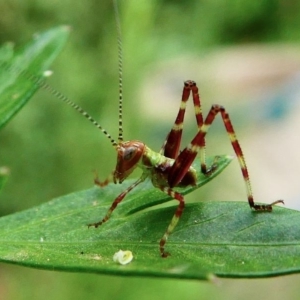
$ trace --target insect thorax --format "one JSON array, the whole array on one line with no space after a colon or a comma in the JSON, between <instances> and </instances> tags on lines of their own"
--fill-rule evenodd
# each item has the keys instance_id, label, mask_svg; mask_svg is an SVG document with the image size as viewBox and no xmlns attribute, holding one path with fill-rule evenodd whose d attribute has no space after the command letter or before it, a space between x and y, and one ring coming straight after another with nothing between
<instances>
[{"instance_id":1,"label":"insect thorax","mask_svg":"<svg viewBox=\"0 0 300 300\"><path fill-rule=\"evenodd\" d=\"M169 185L168 178L169 172L174 163L175 160L167 157L159 153L154 151L148 147L146 145L144 149L144 154L138 166L142 169L146 177L150 177L152 182L155 187L168 187ZM192 167L190 167L180 183L176 186L181 186L196 185L196 178L197 180L196 170Z\"/></svg>"}]
</instances>

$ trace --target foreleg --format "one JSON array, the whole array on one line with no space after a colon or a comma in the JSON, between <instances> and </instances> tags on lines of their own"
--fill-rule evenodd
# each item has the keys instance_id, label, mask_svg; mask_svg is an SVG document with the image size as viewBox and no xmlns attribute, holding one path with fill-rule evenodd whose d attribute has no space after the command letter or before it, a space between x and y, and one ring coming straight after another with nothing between
<instances>
[{"instance_id":1,"label":"foreleg","mask_svg":"<svg viewBox=\"0 0 300 300\"><path fill-rule=\"evenodd\" d=\"M107 212L105 216L101 221L94 223L88 224L88 227L94 226L96 228L101 225L109 219L112 213L117 206L124 198L127 194L145 179L143 176L140 178L135 182L131 185L116 198L113 202L111 206Z\"/></svg>"}]
</instances>

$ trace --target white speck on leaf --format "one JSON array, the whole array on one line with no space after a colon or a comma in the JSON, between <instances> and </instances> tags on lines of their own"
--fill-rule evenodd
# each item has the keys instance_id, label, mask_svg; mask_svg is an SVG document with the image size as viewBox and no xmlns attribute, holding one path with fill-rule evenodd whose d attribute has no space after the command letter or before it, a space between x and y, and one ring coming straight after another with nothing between
<instances>
[{"instance_id":1,"label":"white speck on leaf","mask_svg":"<svg viewBox=\"0 0 300 300\"><path fill-rule=\"evenodd\" d=\"M114 262L116 262L122 265L123 265L127 264L131 262L133 258L133 255L131 251L127 250L123 251L124 250L120 250L114 254L113 258Z\"/></svg>"}]
</instances>

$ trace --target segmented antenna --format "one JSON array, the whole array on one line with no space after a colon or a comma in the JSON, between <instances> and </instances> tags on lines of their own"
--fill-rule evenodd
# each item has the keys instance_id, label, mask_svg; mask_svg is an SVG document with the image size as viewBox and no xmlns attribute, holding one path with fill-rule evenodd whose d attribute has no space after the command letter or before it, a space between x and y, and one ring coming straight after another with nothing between
<instances>
[{"instance_id":1,"label":"segmented antenna","mask_svg":"<svg viewBox=\"0 0 300 300\"><path fill-rule=\"evenodd\" d=\"M59 99L63 101L72 107L76 110L82 115L86 118L95 126L102 131L103 134L110 140L113 147L115 148L117 147L117 143L112 137L96 120L77 104L64 95L53 88L48 84L47 84L45 80L40 77L37 76L29 73L25 70L14 70L17 72L22 76L26 78L34 83L40 87L46 90L53 95ZM9 66L7 67L11 69L15 67ZM46 74L47 70L43 73Z\"/></svg>"},{"instance_id":2,"label":"segmented antenna","mask_svg":"<svg viewBox=\"0 0 300 300\"><path fill-rule=\"evenodd\" d=\"M49 85L43 80L40 78L34 78L35 83L39 85L42 89L43 88L59 99L63 101L72 107L76 110L92 123L95 126L102 131L103 134L110 140L113 147L115 148L117 147L117 143L107 131L90 115L82 108L77 104L71 100L66 96L56 90Z\"/></svg>"},{"instance_id":3,"label":"segmented antenna","mask_svg":"<svg viewBox=\"0 0 300 300\"><path fill-rule=\"evenodd\" d=\"M103 134L110 140L113 147L116 148L118 144L106 130L90 115L83 109L78 105L63 94L59 92L53 88L42 78L35 75L31 74L25 70L21 70L4 62L0 64L4 66L8 69L15 69L14 71L18 73L25 78L26 78L47 91L59 99L63 101L72 107L91 122L95 126L102 131ZM118 49L118 60L119 82L119 120L118 139L118 143L123 142L123 123L122 119L123 103L123 85L122 87L123 79L123 54L122 47L121 30L119 14L118 10L117 1L113 0L114 9L115 13L115 20L117 29ZM47 71L43 74L45 75Z\"/></svg>"},{"instance_id":4,"label":"segmented antenna","mask_svg":"<svg viewBox=\"0 0 300 300\"><path fill-rule=\"evenodd\" d=\"M115 20L117 29L118 49L118 61L119 81L119 124L118 139L119 143L123 141L123 122L122 118L123 110L123 58L122 41L122 37L120 21L119 13L118 9L117 0L113 0L114 9L115 13Z\"/></svg>"}]
</instances>

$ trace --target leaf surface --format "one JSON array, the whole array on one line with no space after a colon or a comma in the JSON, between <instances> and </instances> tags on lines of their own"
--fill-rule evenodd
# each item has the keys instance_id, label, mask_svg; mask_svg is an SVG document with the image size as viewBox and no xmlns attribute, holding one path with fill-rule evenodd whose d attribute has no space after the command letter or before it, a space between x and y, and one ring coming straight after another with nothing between
<instances>
[{"instance_id":1,"label":"leaf surface","mask_svg":"<svg viewBox=\"0 0 300 300\"><path fill-rule=\"evenodd\" d=\"M12 263L44 269L108 274L199 279L207 279L213 274L226 277L260 277L299 272L300 266L300 212L275 206L273 213L257 213L250 210L246 201L238 202L210 202L200 198L198 203L187 204L181 219L166 245L166 249L172 253L167 259L160 258L158 244L175 211L175 206L153 208L153 206L170 201L170 198L152 186L150 181L142 183L125 198L114 211L109 221L97 228L87 228L87 224L102 219L113 200L133 181L128 180L122 185L109 185L102 189L96 187L85 191L78 192L56 199L37 207L5 217L0 219L0 261ZM120 249L133 251L134 259L130 264L123 266L113 263L112 256ZM221 172L232 159L227 156L221 156L218 161L218 169L214 174L208 177L199 174L198 187L206 183ZM194 188L179 189L184 194L191 192Z\"/></svg>"}]
</instances>

